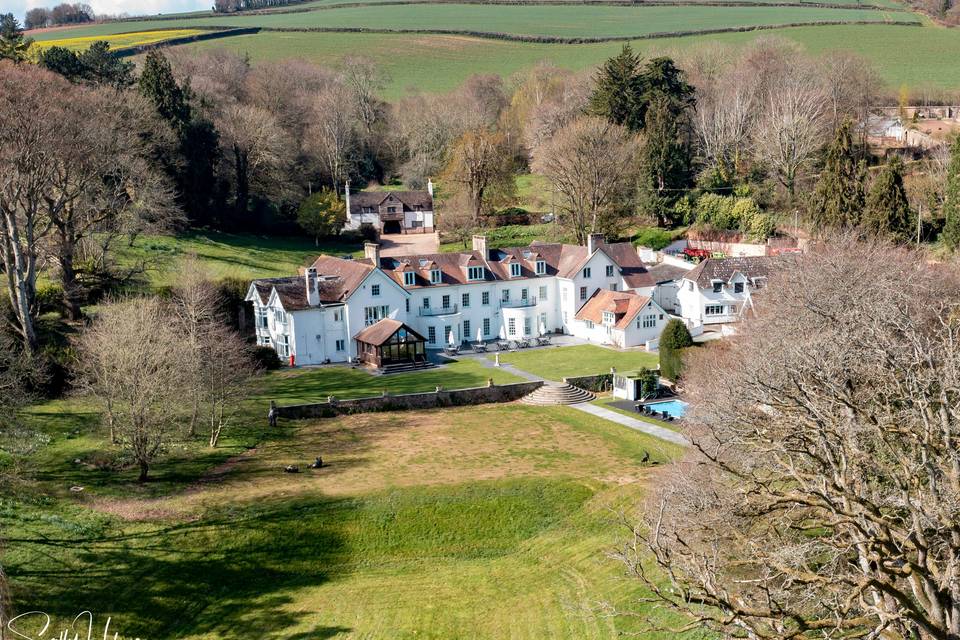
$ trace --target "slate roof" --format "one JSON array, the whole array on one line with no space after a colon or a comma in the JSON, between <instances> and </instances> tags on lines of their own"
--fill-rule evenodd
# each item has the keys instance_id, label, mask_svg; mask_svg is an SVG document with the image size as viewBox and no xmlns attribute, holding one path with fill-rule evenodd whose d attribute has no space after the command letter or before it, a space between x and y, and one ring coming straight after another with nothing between
<instances>
[{"instance_id":1,"label":"slate roof","mask_svg":"<svg viewBox=\"0 0 960 640\"><path fill-rule=\"evenodd\" d=\"M647 267L648 272L651 276L655 283L659 283L668 282L681 279L687 276L691 269L686 269L680 266L664 263L661 263Z\"/></svg>"},{"instance_id":2,"label":"slate roof","mask_svg":"<svg viewBox=\"0 0 960 640\"><path fill-rule=\"evenodd\" d=\"M488 250L487 256L478 251L386 257L380 259L380 267L398 283L408 288L404 283L403 272L413 270L416 275L414 287L464 284L477 281L468 280L467 266L485 266L484 281L528 279L555 276L571 279L591 257L586 246L534 241L527 247L496 248ZM600 247L620 268L627 285L631 288L652 286L656 283L630 243L604 244ZM433 264L441 270L441 283L431 283L429 271ZM536 263L539 259L544 261L546 268L543 274L536 274ZM520 264L520 276L510 276L512 263ZM370 260L356 261L371 266Z\"/></svg>"},{"instance_id":3,"label":"slate roof","mask_svg":"<svg viewBox=\"0 0 960 640\"><path fill-rule=\"evenodd\" d=\"M405 211L417 210L418 205L423 211L433 211L433 200L428 191L365 191L350 195L350 215L361 215L363 207L372 207L379 212L379 208L384 201L391 196L400 201Z\"/></svg>"},{"instance_id":4,"label":"slate roof","mask_svg":"<svg viewBox=\"0 0 960 640\"><path fill-rule=\"evenodd\" d=\"M589 320L598 325L602 323L603 312L607 311L615 313L615 329L625 329L634 319L651 301L649 297L639 295L629 292L616 292L605 289L598 289L584 304L574 317L578 320Z\"/></svg>"},{"instance_id":5,"label":"slate roof","mask_svg":"<svg viewBox=\"0 0 960 640\"><path fill-rule=\"evenodd\" d=\"M695 281L701 287L709 287L713 280L729 281L735 273L740 272L748 278L766 277L772 272L775 258L763 256L750 257L709 258L704 260L693 269L685 274L682 278Z\"/></svg>"}]
</instances>

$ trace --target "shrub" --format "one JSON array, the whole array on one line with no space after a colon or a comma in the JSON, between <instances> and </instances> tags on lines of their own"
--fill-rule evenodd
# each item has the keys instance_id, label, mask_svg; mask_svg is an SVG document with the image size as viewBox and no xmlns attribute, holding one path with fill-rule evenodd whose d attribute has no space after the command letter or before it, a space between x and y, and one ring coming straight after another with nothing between
<instances>
[{"instance_id":1,"label":"shrub","mask_svg":"<svg viewBox=\"0 0 960 640\"><path fill-rule=\"evenodd\" d=\"M660 336L659 347L660 371L661 376L670 380L677 381L682 375L682 360L683 350L693 345L693 340L685 324L681 320L673 319L668 322Z\"/></svg>"},{"instance_id":2,"label":"shrub","mask_svg":"<svg viewBox=\"0 0 960 640\"><path fill-rule=\"evenodd\" d=\"M754 242L764 242L773 235L776 229L776 223L774 217L768 214L758 212L752 217L746 230L750 240Z\"/></svg>"},{"instance_id":3,"label":"shrub","mask_svg":"<svg viewBox=\"0 0 960 640\"><path fill-rule=\"evenodd\" d=\"M63 307L64 292L62 286L58 283L44 283L38 285L36 291L36 302L40 313L55 312L61 311Z\"/></svg>"},{"instance_id":4,"label":"shrub","mask_svg":"<svg viewBox=\"0 0 960 640\"><path fill-rule=\"evenodd\" d=\"M276 370L281 368L282 364L279 357L274 349L268 346L261 345L254 348L251 353L251 357L254 364L259 370Z\"/></svg>"},{"instance_id":5,"label":"shrub","mask_svg":"<svg viewBox=\"0 0 960 640\"><path fill-rule=\"evenodd\" d=\"M652 227L640 230L633 239L633 245L648 247L654 250L660 250L666 247L673 241L674 237L672 231Z\"/></svg>"}]
</instances>

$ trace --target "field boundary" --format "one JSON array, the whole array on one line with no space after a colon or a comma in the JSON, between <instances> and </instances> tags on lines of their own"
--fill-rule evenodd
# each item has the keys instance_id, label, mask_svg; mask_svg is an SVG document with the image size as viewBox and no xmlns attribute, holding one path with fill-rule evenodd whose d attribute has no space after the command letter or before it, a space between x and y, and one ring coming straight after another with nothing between
<instances>
[{"instance_id":1,"label":"field boundary","mask_svg":"<svg viewBox=\"0 0 960 640\"><path fill-rule=\"evenodd\" d=\"M547 44L589 44L626 41L659 39L730 33L740 33L803 27L864 25L924 27L921 21L880 21L854 20L852 21L815 21L717 28L712 29L657 32L639 35L588 37L571 37L517 34L454 29L397 29L358 27L261 27L260 32L321 33L397 34L432 35L453 35L498 40Z\"/></svg>"}]
</instances>

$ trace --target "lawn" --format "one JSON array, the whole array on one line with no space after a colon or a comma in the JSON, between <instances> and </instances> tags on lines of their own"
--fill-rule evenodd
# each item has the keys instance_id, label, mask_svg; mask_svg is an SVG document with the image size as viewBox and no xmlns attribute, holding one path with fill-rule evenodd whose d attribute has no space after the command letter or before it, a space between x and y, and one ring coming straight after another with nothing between
<instances>
[{"instance_id":1,"label":"lawn","mask_svg":"<svg viewBox=\"0 0 960 640\"><path fill-rule=\"evenodd\" d=\"M640 631L638 619L606 616L599 603L633 607L655 622L673 622L665 612L636 603L643 592L605 552L618 544L626 533L613 523L616 509L631 513L654 469L640 464L645 452L659 465L677 454L676 447L564 407L544 409L512 404L403 413L370 414L282 425L278 432L261 433L254 450L210 466L200 479L183 476L179 489L159 495L68 463L72 445L57 425L76 399L48 414L51 442L30 460L50 498L0 501L0 522L8 542L4 559L17 610L46 610L62 625L83 609L95 612L99 626L112 616L111 629L129 637L204 639L287 638L460 638L468 626L470 638L614 638ZM307 462L321 453L328 467L293 475L280 472L282 465ZM76 421L70 432L79 440L98 438L94 422ZM66 481L86 488L82 494L52 490ZM654 640L678 637L672 634L647 632L638 637ZM72 468L71 477L61 477L63 466Z\"/></svg>"},{"instance_id":2,"label":"lawn","mask_svg":"<svg viewBox=\"0 0 960 640\"><path fill-rule=\"evenodd\" d=\"M215 279L234 278L249 280L254 278L296 275L299 269L321 253L336 255L363 255L360 246L335 243L323 243L318 247L312 241L305 239L198 231L178 236L140 236L132 246L118 245L118 259L121 264L130 265L144 260L148 266L147 275L152 286L172 285L180 261L189 254L195 254L208 268Z\"/></svg>"},{"instance_id":3,"label":"lawn","mask_svg":"<svg viewBox=\"0 0 960 640\"><path fill-rule=\"evenodd\" d=\"M580 345L576 346L534 349L500 354L500 362L513 365L522 370L548 379L557 380L567 377L606 373L614 366L618 371L627 371L642 368L655 368L658 364L657 354L640 351L620 351L593 345ZM491 360L496 356L490 355Z\"/></svg>"}]
</instances>

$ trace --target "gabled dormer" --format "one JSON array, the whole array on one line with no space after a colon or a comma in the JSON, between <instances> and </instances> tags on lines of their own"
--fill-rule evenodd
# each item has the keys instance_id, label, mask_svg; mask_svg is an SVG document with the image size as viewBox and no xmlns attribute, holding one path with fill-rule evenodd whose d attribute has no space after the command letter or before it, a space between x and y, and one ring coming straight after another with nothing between
<instances>
[{"instance_id":1,"label":"gabled dormer","mask_svg":"<svg viewBox=\"0 0 960 640\"><path fill-rule=\"evenodd\" d=\"M468 282L474 282L486 280L486 269L483 261L476 257L475 255L471 255L463 265L464 274Z\"/></svg>"},{"instance_id":2,"label":"gabled dormer","mask_svg":"<svg viewBox=\"0 0 960 640\"><path fill-rule=\"evenodd\" d=\"M419 258L419 267L425 278L430 284L442 284L442 273L440 268L435 261L425 258Z\"/></svg>"},{"instance_id":3,"label":"gabled dormer","mask_svg":"<svg viewBox=\"0 0 960 640\"><path fill-rule=\"evenodd\" d=\"M416 286L417 282L416 275L416 271L408 261L402 261L394 270L403 286L406 287Z\"/></svg>"}]
</instances>

